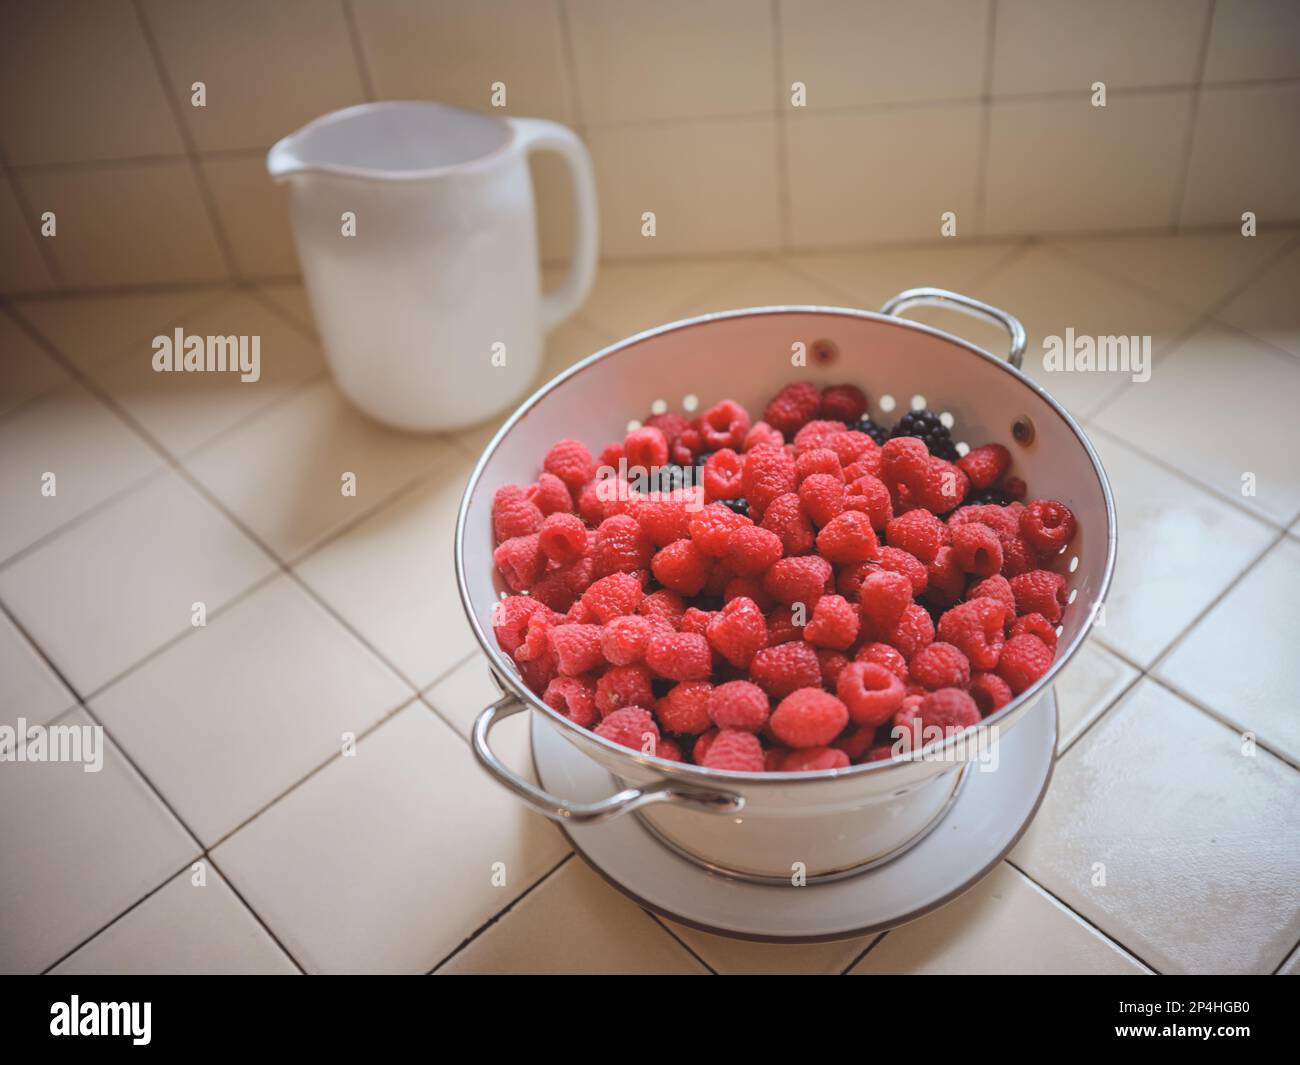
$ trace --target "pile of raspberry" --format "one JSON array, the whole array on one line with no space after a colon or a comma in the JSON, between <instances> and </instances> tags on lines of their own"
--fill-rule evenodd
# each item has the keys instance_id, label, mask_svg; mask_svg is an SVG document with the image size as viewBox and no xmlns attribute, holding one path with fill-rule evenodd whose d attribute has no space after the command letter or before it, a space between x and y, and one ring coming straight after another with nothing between
<instances>
[{"instance_id":1,"label":"pile of raspberry","mask_svg":"<svg viewBox=\"0 0 1300 1065\"><path fill-rule=\"evenodd\" d=\"M528 687L559 713L604 738L661 758L725 770L787 772L832 769L891 757L896 726L913 736L945 734L976 724L1032 685L1052 664L1067 594L1065 579L1047 566L1071 541L1077 524L1068 506L1048 499L1023 503L1025 482L1008 474L1012 456L1000 443L977 447L960 457L933 433L887 437L867 416L868 398L854 385L783 387L756 423L739 403L726 399L694 419L672 412L654 415L596 457L578 440L562 439L546 453L537 483L497 490L493 510L496 566L510 592L496 607L493 632Z\"/></svg>"}]
</instances>

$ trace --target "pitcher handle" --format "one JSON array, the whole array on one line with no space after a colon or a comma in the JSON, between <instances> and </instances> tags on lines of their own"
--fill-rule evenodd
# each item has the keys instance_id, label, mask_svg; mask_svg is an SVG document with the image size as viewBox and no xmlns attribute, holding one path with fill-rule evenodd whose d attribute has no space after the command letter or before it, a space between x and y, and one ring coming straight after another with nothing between
<instances>
[{"instance_id":1,"label":"pitcher handle","mask_svg":"<svg viewBox=\"0 0 1300 1065\"><path fill-rule=\"evenodd\" d=\"M575 214L572 260L568 275L558 289L542 296L541 311L543 328L549 330L571 315L585 300L593 283L597 261L598 225L594 175L590 157L583 142L567 127L547 120L531 118L512 118L524 152L553 151L559 154L567 165L572 183Z\"/></svg>"}]
</instances>

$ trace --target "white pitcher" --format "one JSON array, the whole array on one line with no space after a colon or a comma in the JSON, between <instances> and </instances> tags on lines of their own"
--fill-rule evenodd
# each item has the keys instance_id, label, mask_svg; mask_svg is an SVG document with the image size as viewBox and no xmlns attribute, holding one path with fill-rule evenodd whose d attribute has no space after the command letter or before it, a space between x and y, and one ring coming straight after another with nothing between
<instances>
[{"instance_id":1,"label":"white pitcher","mask_svg":"<svg viewBox=\"0 0 1300 1065\"><path fill-rule=\"evenodd\" d=\"M342 392L362 411L389 426L416 431L444 431L475 424L513 404L531 387L540 365L545 333L583 303L594 277L597 242L596 203L590 157L580 140L567 128L546 120L497 117L433 103L402 101L361 105L322 116L277 143L268 153L268 169L276 182L290 182L293 231L308 295L331 369ZM534 199L526 158L532 151L557 151L569 165L576 217L573 262L567 278L555 293L541 294Z\"/></svg>"}]
</instances>

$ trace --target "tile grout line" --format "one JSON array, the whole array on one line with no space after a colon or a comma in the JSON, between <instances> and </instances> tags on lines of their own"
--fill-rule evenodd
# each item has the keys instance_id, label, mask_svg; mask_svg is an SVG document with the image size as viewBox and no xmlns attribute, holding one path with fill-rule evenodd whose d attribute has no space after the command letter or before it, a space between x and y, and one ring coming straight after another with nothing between
<instances>
[{"instance_id":1,"label":"tile grout line","mask_svg":"<svg viewBox=\"0 0 1300 1065\"><path fill-rule=\"evenodd\" d=\"M573 114L576 133L585 140L584 132L588 125L585 116L572 33L571 19L565 0L554 0L566 90L565 96Z\"/></svg>"},{"instance_id":2,"label":"tile grout line","mask_svg":"<svg viewBox=\"0 0 1300 1065\"><path fill-rule=\"evenodd\" d=\"M1204 77L1207 64L1212 28L1216 13L1216 0L1209 0L1204 17L1195 70L1195 84L1191 91L1186 133L1184 139L1183 164L1176 178L1177 185L1170 206L1170 228L1176 231L1185 213L1187 189L1189 184L1201 98L1204 91Z\"/></svg>"},{"instance_id":3,"label":"tile grout line","mask_svg":"<svg viewBox=\"0 0 1300 1065\"><path fill-rule=\"evenodd\" d=\"M638 908L657 925L690 956L696 960L706 971L708 975L719 975L718 971L710 964L684 940L672 930L658 914L643 907Z\"/></svg>"},{"instance_id":4,"label":"tile grout line","mask_svg":"<svg viewBox=\"0 0 1300 1065\"><path fill-rule=\"evenodd\" d=\"M990 0L987 19L981 99L981 110L975 175L975 230L977 235L983 235L987 213L988 172L991 158L992 87L996 49L996 36L998 0Z\"/></svg>"},{"instance_id":5,"label":"tile grout line","mask_svg":"<svg viewBox=\"0 0 1300 1065\"><path fill-rule=\"evenodd\" d=\"M359 79L366 102L375 102L374 84L368 61L366 57L352 0L340 0L341 8Z\"/></svg>"},{"instance_id":6,"label":"tile grout line","mask_svg":"<svg viewBox=\"0 0 1300 1065\"><path fill-rule=\"evenodd\" d=\"M853 959L846 968L841 971L840 975L845 976L850 974L852 970L858 966L894 929L892 928L879 933L875 937L864 949L864 950ZM902 924L895 927L904 927Z\"/></svg>"},{"instance_id":7,"label":"tile grout line","mask_svg":"<svg viewBox=\"0 0 1300 1065\"><path fill-rule=\"evenodd\" d=\"M36 221L37 217L30 200L14 169L10 164L7 152L0 146L0 168L11 191L23 220L24 225L35 244L38 255L45 266L56 291L60 289L64 283L62 271L53 253L52 247L42 234Z\"/></svg>"},{"instance_id":8,"label":"tile grout line","mask_svg":"<svg viewBox=\"0 0 1300 1065\"><path fill-rule=\"evenodd\" d=\"M1148 679L1148 673L1139 669L1131 679L1112 697L1092 717L1062 748L1058 746L1054 760L1058 763L1105 717L1122 701L1131 694L1143 679Z\"/></svg>"},{"instance_id":9,"label":"tile grout line","mask_svg":"<svg viewBox=\"0 0 1300 1065\"><path fill-rule=\"evenodd\" d=\"M303 975L307 975L306 969L271 927L268 921L250 904L248 900L235 884L232 878L223 870L209 852L205 849L204 858L220 876L228 888L248 911L271 939L299 971Z\"/></svg>"}]
</instances>

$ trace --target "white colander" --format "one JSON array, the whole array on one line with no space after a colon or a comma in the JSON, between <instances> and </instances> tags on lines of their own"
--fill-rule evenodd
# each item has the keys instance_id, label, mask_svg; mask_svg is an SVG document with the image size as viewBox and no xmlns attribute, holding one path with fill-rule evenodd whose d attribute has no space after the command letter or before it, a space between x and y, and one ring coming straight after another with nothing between
<instances>
[{"instance_id":1,"label":"white colander","mask_svg":"<svg viewBox=\"0 0 1300 1065\"><path fill-rule=\"evenodd\" d=\"M1012 315L953 292L929 288L904 291L878 312L814 306L761 307L700 316L641 333L590 356L547 384L523 404L492 439L469 478L458 516L455 554L462 602L504 696L479 714L473 733L474 753L489 772L536 811L559 822L590 823L634 811L661 840L704 867L746 879L788 883L796 860L812 880L851 875L898 855L937 824L960 788L971 762L952 760L957 738L931 745L909 758L806 773L738 773L669 762L611 743L572 723L529 692L492 634L491 610L506 591L493 566L492 498L498 487L535 481L541 458L557 438L576 437L596 453L652 409L703 409L731 397L757 413L780 387L795 379L858 384L870 396L873 417L893 419L914 405L953 415L955 440L972 445L1000 440L1012 451L1014 471L1028 483L1031 496L1059 499L1071 507L1079 523L1075 539L1051 565L1066 577L1070 596L1054 665L1036 684L982 723L1005 731L1028 713L1084 641L1109 584L1117 545L1114 509L1105 473L1089 440L1068 413L1019 369L1025 346L1025 331ZM579 804L546 793L505 767L488 745L494 723L530 707L612 775L623 789L600 802ZM1003 325L1011 335L1011 353L1005 361L943 331L896 317L916 305L943 305ZM808 354L806 368L791 365L799 344Z\"/></svg>"}]
</instances>

